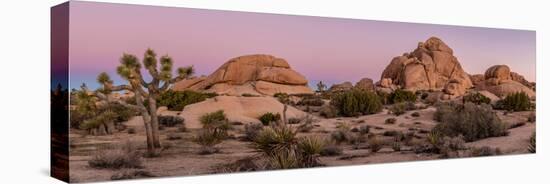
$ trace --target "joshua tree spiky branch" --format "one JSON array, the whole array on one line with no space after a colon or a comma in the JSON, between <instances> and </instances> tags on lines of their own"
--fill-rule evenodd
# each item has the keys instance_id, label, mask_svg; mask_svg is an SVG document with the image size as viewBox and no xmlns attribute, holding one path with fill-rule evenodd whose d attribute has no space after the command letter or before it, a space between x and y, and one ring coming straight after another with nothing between
<instances>
[{"instance_id":1,"label":"joshua tree spiky branch","mask_svg":"<svg viewBox=\"0 0 550 184\"><path fill-rule=\"evenodd\" d=\"M324 92L327 86L321 81L320 80L318 84L317 82L317 88L318 92L322 92L320 93Z\"/></svg>"},{"instance_id":2,"label":"joshua tree spiky branch","mask_svg":"<svg viewBox=\"0 0 550 184\"><path fill-rule=\"evenodd\" d=\"M120 60L120 64L117 68L117 73L129 83L125 85L114 86L113 82L107 73L103 72L98 75L97 81L102 85L100 89L92 92L84 85L81 87L84 91L92 93L100 99L110 102L118 103L128 108L132 108L137 110L141 113L144 123L147 139L147 146L149 154L156 155L161 147L159 136L159 128L156 98L163 92L168 90L171 84L187 78L194 74L194 70L193 66L182 67L177 69L177 76L173 77L172 70L173 61L171 57L167 55L160 57L160 68L158 64L156 53L151 49L147 49L142 60L143 66L151 76L152 80L146 83L141 72L142 66L138 61L137 57L133 55L124 53ZM118 99L113 99L109 94L115 91L122 91L125 90L130 91L134 93L135 104L129 104L122 100Z\"/></svg>"}]
</instances>

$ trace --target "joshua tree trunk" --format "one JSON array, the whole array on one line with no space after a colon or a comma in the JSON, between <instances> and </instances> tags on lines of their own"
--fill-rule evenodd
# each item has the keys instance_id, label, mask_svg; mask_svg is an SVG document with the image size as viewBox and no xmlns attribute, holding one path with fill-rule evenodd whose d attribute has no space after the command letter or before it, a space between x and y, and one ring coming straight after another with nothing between
<instances>
[{"instance_id":1,"label":"joshua tree trunk","mask_svg":"<svg viewBox=\"0 0 550 184\"><path fill-rule=\"evenodd\" d=\"M161 146L159 136L159 125L157 111L157 106L156 101L153 97L149 97L148 99L149 105L149 111L151 115L151 120L152 134L153 144L155 148L161 148Z\"/></svg>"},{"instance_id":2,"label":"joshua tree trunk","mask_svg":"<svg viewBox=\"0 0 550 184\"><path fill-rule=\"evenodd\" d=\"M282 117L283 121L283 124L286 125L287 125L287 118L286 114L288 106L287 108L287 104L284 104L283 115L283 119Z\"/></svg>"}]
</instances>

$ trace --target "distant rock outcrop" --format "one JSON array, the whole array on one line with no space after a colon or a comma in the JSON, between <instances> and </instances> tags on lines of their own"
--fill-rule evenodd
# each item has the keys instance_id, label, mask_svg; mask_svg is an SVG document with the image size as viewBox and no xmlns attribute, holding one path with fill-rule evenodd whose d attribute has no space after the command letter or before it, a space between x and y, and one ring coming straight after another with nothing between
<instances>
[{"instance_id":1,"label":"distant rock outcrop","mask_svg":"<svg viewBox=\"0 0 550 184\"><path fill-rule=\"evenodd\" d=\"M534 84L529 82L521 75L511 71L511 69L506 65L496 65L487 69L484 75L485 78L482 80L476 81L475 84L476 89L481 90L485 90L490 92L500 97L504 97L512 93L519 92L525 92L529 97L534 98L536 93L532 89L534 88ZM474 76L479 76L478 74Z\"/></svg>"},{"instance_id":2,"label":"distant rock outcrop","mask_svg":"<svg viewBox=\"0 0 550 184\"><path fill-rule=\"evenodd\" d=\"M401 56L395 57L382 73L380 82L378 82L378 87L387 89L396 88L401 88L412 91L421 90L442 90L449 95L454 96L464 95L465 91L473 86L469 75L463 69L457 58L453 54L453 50L437 37L431 37L425 42L420 42L415 50L410 53L406 53Z\"/></svg>"},{"instance_id":3,"label":"distant rock outcrop","mask_svg":"<svg viewBox=\"0 0 550 184\"><path fill-rule=\"evenodd\" d=\"M369 78L363 78L355 84L354 88L362 90L373 91L374 89L374 87L373 80Z\"/></svg>"},{"instance_id":4,"label":"distant rock outcrop","mask_svg":"<svg viewBox=\"0 0 550 184\"><path fill-rule=\"evenodd\" d=\"M329 89L329 91L333 92L342 91L347 91L353 89L353 87L354 87L352 83L348 81L338 84L336 84L332 85Z\"/></svg>"},{"instance_id":5,"label":"distant rock outcrop","mask_svg":"<svg viewBox=\"0 0 550 184\"><path fill-rule=\"evenodd\" d=\"M313 93L313 91L307 86L308 82L305 77L292 69L286 60L268 55L245 55L229 60L219 68L207 77L200 77L179 82L174 85L174 90L183 90L187 89L204 91L237 96L246 93L256 95L272 95L276 93L298 94L301 93Z\"/></svg>"}]
</instances>

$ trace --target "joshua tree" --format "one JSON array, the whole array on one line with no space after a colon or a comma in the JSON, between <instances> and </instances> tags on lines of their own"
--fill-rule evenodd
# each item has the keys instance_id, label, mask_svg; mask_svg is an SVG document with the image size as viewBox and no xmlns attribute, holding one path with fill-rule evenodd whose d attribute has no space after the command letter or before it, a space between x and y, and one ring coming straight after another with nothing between
<instances>
[{"instance_id":1,"label":"joshua tree","mask_svg":"<svg viewBox=\"0 0 550 184\"><path fill-rule=\"evenodd\" d=\"M145 69L151 76L152 80L146 83L141 72L142 65L139 62L137 57L133 55L124 53L120 60L120 64L117 68L117 73L129 84L114 86L113 82L107 73L103 72L98 75L97 80L101 85L101 88L92 92L83 84L81 87L83 91L93 94L102 100L109 102L116 102L128 108L132 108L138 110L142 116L146 132L148 153L155 156L161 148L159 137L159 127L157 111L157 105L156 98L163 92L168 90L171 84L187 78L194 74L194 70L192 66L182 67L177 69L178 75L173 78L172 71L173 62L171 57L167 55L160 57L160 68L158 65L156 53L151 49L147 49L144 55L142 63ZM135 105L127 103L123 100L117 99L113 99L110 93L114 91L124 91L123 90L134 92Z\"/></svg>"},{"instance_id":2,"label":"joshua tree","mask_svg":"<svg viewBox=\"0 0 550 184\"><path fill-rule=\"evenodd\" d=\"M317 82L317 88L318 92L322 92L320 93L324 92L324 90L328 87L321 81L320 80L318 84Z\"/></svg>"}]
</instances>

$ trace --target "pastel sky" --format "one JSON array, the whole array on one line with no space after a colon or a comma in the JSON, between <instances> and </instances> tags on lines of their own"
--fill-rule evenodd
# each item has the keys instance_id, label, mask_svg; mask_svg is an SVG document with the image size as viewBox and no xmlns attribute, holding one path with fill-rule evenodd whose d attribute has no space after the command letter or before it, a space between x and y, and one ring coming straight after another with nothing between
<instances>
[{"instance_id":1,"label":"pastel sky","mask_svg":"<svg viewBox=\"0 0 550 184\"><path fill-rule=\"evenodd\" d=\"M123 52L134 54L141 58L146 48L152 48L160 55L168 54L175 60L175 66L194 65L198 75L208 75L229 59L242 55L262 53L269 54L286 59L292 68L305 76L313 84L320 80L330 84L346 81L355 82L364 77L368 77L378 81L383 70L393 57L412 51L420 41L424 41L432 36L439 37L451 47L467 73L473 74L482 73L489 67L496 64L505 64L531 81L535 81L535 31L480 28L392 22L267 14L146 6L70 1L70 88L77 88L83 82L93 88L97 87L95 80L98 73L105 71L111 74L117 84L124 82L116 74L116 67L119 63L119 59Z\"/></svg>"}]
</instances>

